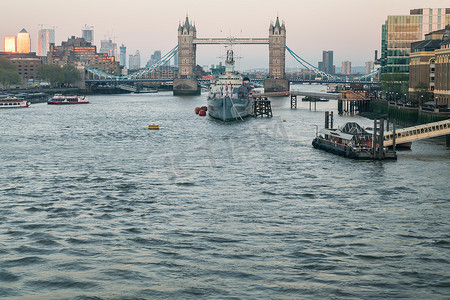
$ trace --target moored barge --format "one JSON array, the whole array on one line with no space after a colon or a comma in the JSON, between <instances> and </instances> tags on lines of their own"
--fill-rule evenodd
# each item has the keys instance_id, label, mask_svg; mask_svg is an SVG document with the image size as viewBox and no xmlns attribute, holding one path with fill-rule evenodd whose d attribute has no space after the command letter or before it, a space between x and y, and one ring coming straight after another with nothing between
<instances>
[{"instance_id":1,"label":"moored barge","mask_svg":"<svg viewBox=\"0 0 450 300\"><path fill-rule=\"evenodd\" d=\"M375 148L374 145L374 134L370 133L358 124L354 122L347 122L344 127L335 129L331 128L323 128L312 142L313 147L322 150L349 158L356 159L397 159L396 151L389 150L382 145L382 143L375 141Z\"/></svg>"}]
</instances>

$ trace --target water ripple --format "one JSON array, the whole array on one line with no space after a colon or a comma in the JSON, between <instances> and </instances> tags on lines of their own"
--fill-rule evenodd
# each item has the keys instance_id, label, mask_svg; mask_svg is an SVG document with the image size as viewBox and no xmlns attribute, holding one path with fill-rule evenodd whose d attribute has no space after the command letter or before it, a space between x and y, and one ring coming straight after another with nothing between
<instances>
[{"instance_id":1,"label":"water ripple","mask_svg":"<svg viewBox=\"0 0 450 300\"><path fill-rule=\"evenodd\" d=\"M205 105L205 97L173 97L167 91L154 94L92 96L87 107L53 107L37 103L28 110L9 111L0 117L0 128L9 128L0 135L0 217L0 298L5 299L357 299L405 298L410 299L448 299L450 256L448 177L450 173L450 152L441 138L414 142L412 151L398 153L399 159L394 162L353 161L314 149L310 141L315 135L314 124L323 124L323 111L336 110L336 102L321 103L317 111L309 111L307 102L291 111L289 97L273 99L274 117L249 119L244 122L226 124L195 116L192 108ZM335 123L340 125L353 120L364 126L373 126L373 121L356 116L336 114ZM157 132L146 129L149 122L158 122L162 128ZM319 91L320 86L307 85L299 87Z\"/></svg>"}]
</instances>

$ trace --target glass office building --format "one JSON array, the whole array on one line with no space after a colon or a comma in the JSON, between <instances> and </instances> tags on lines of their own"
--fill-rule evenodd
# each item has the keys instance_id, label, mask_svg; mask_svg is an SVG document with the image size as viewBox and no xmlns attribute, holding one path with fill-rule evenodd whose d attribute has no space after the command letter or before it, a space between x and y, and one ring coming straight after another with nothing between
<instances>
[{"instance_id":1,"label":"glass office building","mask_svg":"<svg viewBox=\"0 0 450 300\"><path fill-rule=\"evenodd\" d=\"M29 33L24 29L23 29L18 33L17 38L17 52L20 53L30 53L31 49L31 41Z\"/></svg>"},{"instance_id":2,"label":"glass office building","mask_svg":"<svg viewBox=\"0 0 450 300\"><path fill-rule=\"evenodd\" d=\"M50 43L56 44L55 43L55 30L53 29L40 29L38 35L38 42L37 55L40 56L47 56L47 52L49 51L50 47Z\"/></svg>"},{"instance_id":3,"label":"glass office building","mask_svg":"<svg viewBox=\"0 0 450 300\"><path fill-rule=\"evenodd\" d=\"M383 73L409 73L409 55L412 42L423 40L426 34L433 31L445 28L446 24L450 24L450 8L425 8L421 9L414 9L410 11L410 15L397 15L389 16L382 27L381 64Z\"/></svg>"},{"instance_id":4,"label":"glass office building","mask_svg":"<svg viewBox=\"0 0 450 300\"><path fill-rule=\"evenodd\" d=\"M16 42L16 37L14 36L5 36L4 41L4 51L7 52L15 53L17 51Z\"/></svg>"}]
</instances>

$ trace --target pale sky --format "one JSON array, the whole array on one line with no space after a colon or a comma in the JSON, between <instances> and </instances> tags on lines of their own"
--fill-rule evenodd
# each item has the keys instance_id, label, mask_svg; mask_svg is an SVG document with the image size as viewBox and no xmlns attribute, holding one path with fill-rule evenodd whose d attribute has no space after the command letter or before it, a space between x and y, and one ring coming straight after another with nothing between
<instances>
[{"instance_id":1,"label":"pale sky","mask_svg":"<svg viewBox=\"0 0 450 300\"><path fill-rule=\"evenodd\" d=\"M58 45L72 35L81 36L81 30L85 24L94 26L95 43L99 49L101 39L109 36L119 45L123 43L127 48L127 56L137 50L141 52L141 64L144 65L154 50L161 50L163 55L176 45L178 22L184 21L187 12L191 21L196 24L198 38L231 36L240 37L268 37L268 29L271 21L275 20L278 13L280 20L285 21L287 34L286 45L303 58L315 66L322 58L322 50L333 50L335 67L341 67L341 61L350 60L353 66L363 66L366 61L373 60L375 49L380 49L381 39L381 27L388 15L407 15L412 8L429 8L450 7L450 0L262 0L172 0L164 1L142 0L73 0L0 0L0 36L3 42L4 35L16 35L24 27L31 35L32 51L36 51L39 26L44 23L44 28L56 28L56 41ZM234 47L236 54L242 57L237 64L238 70L268 66L268 45L243 45ZM199 45L197 49L197 64L202 65L218 64L224 51L223 46ZM302 67L291 58L286 58L287 67Z\"/></svg>"}]
</instances>

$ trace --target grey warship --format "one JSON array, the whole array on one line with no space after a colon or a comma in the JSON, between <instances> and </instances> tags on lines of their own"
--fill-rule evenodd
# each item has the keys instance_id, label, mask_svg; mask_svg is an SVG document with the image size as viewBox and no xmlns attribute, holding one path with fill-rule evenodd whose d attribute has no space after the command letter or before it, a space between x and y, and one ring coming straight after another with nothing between
<instances>
[{"instance_id":1,"label":"grey warship","mask_svg":"<svg viewBox=\"0 0 450 300\"><path fill-rule=\"evenodd\" d=\"M248 78L242 79L241 75L234 70L234 65L233 50L227 50L227 55L225 63L225 73L219 75L216 81L211 83L207 103L208 108L207 110L210 117L227 122L242 120L251 115L252 102L251 97L252 87Z\"/></svg>"}]
</instances>

